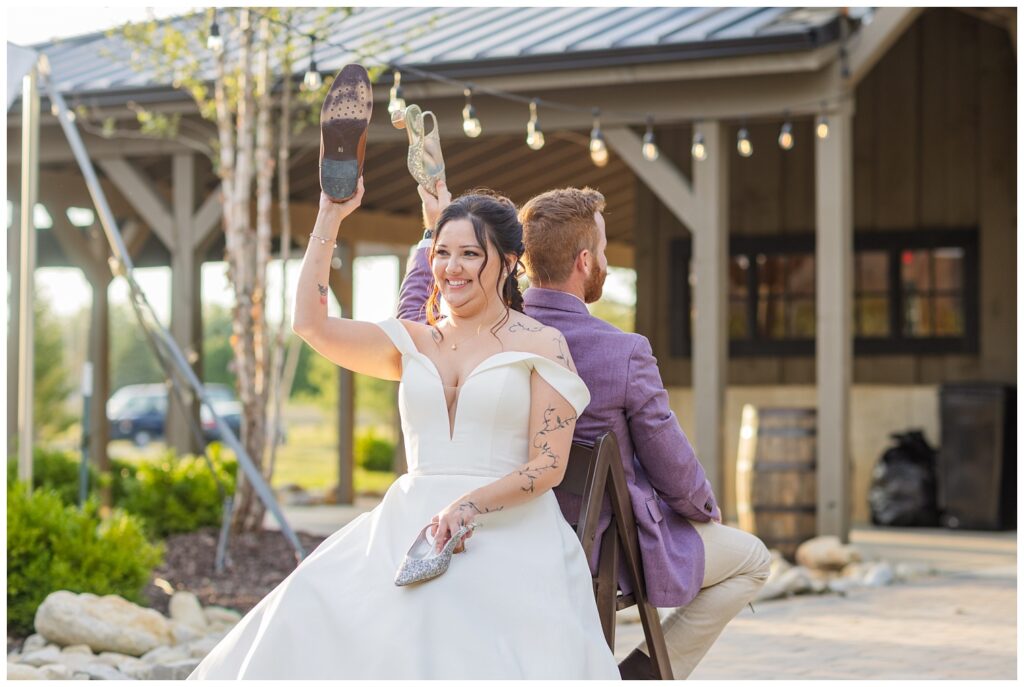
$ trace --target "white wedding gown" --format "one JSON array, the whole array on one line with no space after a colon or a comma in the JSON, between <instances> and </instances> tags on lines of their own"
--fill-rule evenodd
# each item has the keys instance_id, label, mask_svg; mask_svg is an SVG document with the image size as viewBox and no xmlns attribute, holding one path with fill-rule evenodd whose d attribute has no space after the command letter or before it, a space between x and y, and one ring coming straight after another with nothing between
<instances>
[{"instance_id":1,"label":"white wedding gown","mask_svg":"<svg viewBox=\"0 0 1024 687\"><path fill-rule=\"evenodd\" d=\"M394 575L418 532L440 509L467 492L502 477L527 462L531 371L536 371L581 413L589 401L589 392L579 376L550 360L530 353L507 351L488 357L463 382L451 432L443 385L433 361L418 351L402 323L393 319L379 323L403 356L399 400L409 471L390 487L380 505L331 535L236 625L191 674L190 679L337 679L380 678L403 679L620 679L616 663L605 641L594 601L590 571L575 533L562 516L552 491L523 504L477 518L481 526L467 543L467 552L454 556L447 572L434 580L408 587L395 587Z\"/></svg>"}]
</instances>

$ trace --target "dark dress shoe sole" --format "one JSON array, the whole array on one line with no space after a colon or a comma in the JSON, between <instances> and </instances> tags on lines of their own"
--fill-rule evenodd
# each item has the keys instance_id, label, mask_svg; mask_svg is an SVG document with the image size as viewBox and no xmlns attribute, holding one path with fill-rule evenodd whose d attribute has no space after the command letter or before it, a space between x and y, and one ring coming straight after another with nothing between
<instances>
[{"instance_id":1,"label":"dark dress shoe sole","mask_svg":"<svg viewBox=\"0 0 1024 687\"><path fill-rule=\"evenodd\" d=\"M321 132L320 181L323 192L334 201L339 202L347 200L355 194L358 181L363 171L367 132L372 112L372 89L367 72L361 65L351 64L345 66L333 81L323 104L320 118Z\"/></svg>"}]
</instances>

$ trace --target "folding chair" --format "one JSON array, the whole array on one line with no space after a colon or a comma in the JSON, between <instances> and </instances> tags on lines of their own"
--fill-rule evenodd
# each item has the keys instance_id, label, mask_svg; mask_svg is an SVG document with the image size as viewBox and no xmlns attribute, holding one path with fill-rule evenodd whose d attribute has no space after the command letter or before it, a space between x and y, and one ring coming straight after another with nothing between
<instances>
[{"instance_id":1,"label":"folding chair","mask_svg":"<svg viewBox=\"0 0 1024 687\"><path fill-rule=\"evenodd\" d=\"M614 651L617 611L637 605L654 672L660 679L673 680L666 644L657 610L647 599L636 525L615 432L608 432L597 439L593 447L573 442L566 472L560 487L582 499L578 522L575 527L588 561L594 548L599 517L604 503L610 502L612 517L609 527L603 534L598 563L598 571L593 581L599 615L609 647ZM625 563L626 573L631 580L632 593L624 594L619 589L620 556Z\"/></svg>"}]
</instances>

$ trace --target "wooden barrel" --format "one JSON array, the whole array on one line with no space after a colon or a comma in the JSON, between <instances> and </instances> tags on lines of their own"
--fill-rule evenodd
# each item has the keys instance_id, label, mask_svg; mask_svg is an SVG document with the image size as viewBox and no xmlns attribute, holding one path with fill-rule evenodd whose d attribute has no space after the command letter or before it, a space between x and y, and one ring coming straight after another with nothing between
<instances>
[{"instance_id":1,"label":"wooden barrel","mask_svg":"<svg viewBox=\"0 0 1024 687\"><path fill-rule=\"evenodd\" d=\"M812 408L757 408L748 404L743 408L737 464L737 506L740 528L758 535L769 549L776 548L789 560L794 560L797 546L816 535L817 484L816 479L817 434L816 429L816 410Z\"/></svg>"}]
</instances>

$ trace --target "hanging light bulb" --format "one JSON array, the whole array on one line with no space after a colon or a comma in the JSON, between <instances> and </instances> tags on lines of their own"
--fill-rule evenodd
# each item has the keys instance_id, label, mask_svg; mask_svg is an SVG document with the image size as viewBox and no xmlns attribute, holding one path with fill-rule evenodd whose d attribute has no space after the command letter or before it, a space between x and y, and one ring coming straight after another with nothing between
<instances>
[{"instance_id":1,"label":"hanging light bulb","mask_svg":"<svg viewBox=\"0 0 1024 687\"><path fill-rule=\"evenodd\" d=\"M318 90L322 84L322 78L317 68L315 59L316 39L312 34L310 37L311 44L310 53L310 59L309 66L304 77L304 85L306 89L311 91Z\"/></svg>"},{"instance_id":2,"label":"hanging light bulb","mask_svg":"<svg viewBox=\"0 0 1024 687\"><path fill-rule=\"evenodd\" d=\"M642 153L644 159L651 162L656 161L659 157L659 151L655 141L653 126L653 118L648 114L647 121L647 127L646 132L643 138Z\"/></svg>"},{"instance_id":3,"label":"hanging light bulb","mask_svg":"<svg viewBox=\"0 0 1024 687\"><path fill-rule=\"evenodd\" d=\"M224 44L223 39L220 33L219 26L216 19L216 11L215 9L213 16L207 41L207 48L212 52L219 54L223 49Z\"/></svg>"},{"instance_id":4,"label":"hanging light bulb","mask_svg":"<svg viewBox=\"0 0 1024 687\"><path fill-rule=\"evenodd\" d=\"M482 132L482 126L480 121L477 117L475 107L471 102L472 92L472 86L467 86L464 91L466 102L462 112L463 118L463 128L465 135L471 138L475 138L480 136Z\"/></svg>"},{"instance_id":5,"label":"hanging light bulb","mask_svg":"<svg viewBox=\"0 0 1024 687\"><path fill-rule=\"evenodd\" d=\"M749 137L749 133L745 126L740 127L737 137L737 150L742 157L750 157L753 153L753 147Z\"/></svg>"},{"instance_id":6,"label":"hanging light bulb","mask_svg":"<svg viewBox=\"0 0 1024 687\"><path fill-rule=\"evenodd\" d=\"M788 121L788 112L787 115L787 119L781 127L778 139L778 143L781 149L786 150L791 150L794 145L794 137L792 131L792 125L790 121Z\"/></svg>"},{"instance_id":7,"label":"hanging light bulb","mask_svg":"<svg viewBox=\"0 0 1024 687\"><path fill-rule=\"evenodd\" d=\"M702 161L707 159L707 150L703 134L699 131L695 131L691 147L691 154L694 160Z\"/></svg>"},{"instance_id":8,"label":"hanging light bulb","mask_svg":"<svg viewBox=\"0 0 1024 687\"><path fill-rule=\"evenodd\" d=\"M829 125L827 116L825 114L821 114L818 118L816 128L816 134L819 139L826 139L829 133Z\"/></svg>"},{"instance_id":9,"label":"hanging light bulb","mask_svg":"<svg viewBox=\"0 0 1024 687\"><path fill-rule=\"evenodd\" d=\"M394 75L393 85L390 90L390 97L387 110L391 116L396 112L403 112L406 108L406 101L404 100L401 85L401 73L396 68Z\"/></svg>"},{"instance_id":10,"label":"hanging light bulb","mask_svg":"<svg viewBox=\"0 0 1024 687\"><path fill-rule=\"evenodd\" d=\"M595 165L599 167L603 167L608 164L609 155L606 143L600 128L600 112L599 108L594 108L593 113L594 118L593 122L593 126L590 137L589 148L591 158Z\"/></svg>"},{"instance_id":11,"label":"hanging light bulb","mask_svg":"<svg viewBox=\"0 0 1024 687\"><path fill-rule=\"evenodd\" d=\"M534 150L539 150L544 147L545 141L544 136L539 121L537 113L537 101L535 98L530 104L530 119L527 125L527 133L526 142L529 147Z\"/></svg>"}]
</instances>

